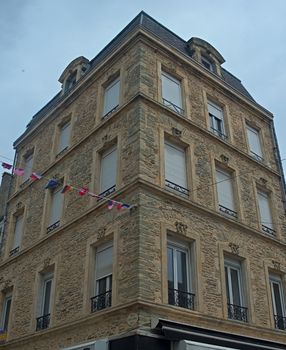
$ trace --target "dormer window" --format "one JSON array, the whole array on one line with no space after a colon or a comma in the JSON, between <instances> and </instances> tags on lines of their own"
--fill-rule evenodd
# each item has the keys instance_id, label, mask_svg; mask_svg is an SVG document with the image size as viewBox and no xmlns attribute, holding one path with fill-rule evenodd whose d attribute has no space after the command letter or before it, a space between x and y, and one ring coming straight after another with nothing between
<instances>
[{"instance_id":1,"label":"dormer window","mask_svg":"<svg viewBox=\"0 0 286 350\"><path fill-rule=\"evenodd\" d=\"M65 86L65 92L69 90L76 84L77 78L77 71L73 71L75 72L71 73L69 77L67 78Z\"/></svg>"},{"instance_id":2,"label":"dormer window","mask_svg":"<svg viewBox=\"0 0 286 350\"><path fill-rule=\"evenodd\" d=\"M201 62L203 66L207 69L212 72L215 72L215 68L213 63L211 61L204 57L201 57Z\"/></svg>"}]
</instances>

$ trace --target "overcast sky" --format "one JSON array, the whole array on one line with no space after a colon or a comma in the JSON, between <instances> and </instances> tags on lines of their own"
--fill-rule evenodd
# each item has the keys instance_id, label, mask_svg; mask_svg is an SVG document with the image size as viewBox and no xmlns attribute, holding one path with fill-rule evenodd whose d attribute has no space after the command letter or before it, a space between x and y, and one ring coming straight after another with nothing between
<instances>
[{"instance_id":1,"label":"overcast sky","mask_svg":"<svg viewBox=\"0 0 286 350\"><path fill-rule=\"evenodd\" d=\"M223 66L240 79L256 101L274 114L280 149L281 157L286 159L286 145L285 97L286 73L285 65L286 57L286 0L178 0L172 1L164 0L105 0L0 0L0 100L1 112L0 155L10 158L14 158L13 141L19 137L34 114L50 100L60 89L59 77L68 64L76 57L84 56L91 59L142 10L186 40L192 37L199 37L211 43L224 57L226 61ZM286 170L286 160L283 164Z\"/></svg>"}]
</instances>

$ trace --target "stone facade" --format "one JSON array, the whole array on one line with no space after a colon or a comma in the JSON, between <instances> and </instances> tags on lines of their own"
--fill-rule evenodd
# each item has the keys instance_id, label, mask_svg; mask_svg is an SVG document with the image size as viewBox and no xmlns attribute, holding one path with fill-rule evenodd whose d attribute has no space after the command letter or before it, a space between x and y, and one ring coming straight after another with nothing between
<instances>
[{"instance_id":1,"label":"stone facade","mask_svg":"<svg viewBox=\"0 0 286 350\"><path fill-rule=\"evenodd\" d=\"M2 308L6 291L12 291L12 300L6 344L0 346L4 349L36 350L61 349L97 339L121 336L137 329L150 330L154 318L161 318L223 332L286 344L286 331L275 329L269 278L269 274L279 275L285 286L286 267L285 248L286 240L283 180L276 152L272 115L252 100L203 67L198 63L133 23L124 38L95 65L82 76L71 90L64 94L40 117L35 118L22 136L15 143L18 167L24 167L25 155L33 151L33 170L43 176L41 180L21 182L21 177L14 178L12 191L8 203L8 218L0 260L0 287ZM105 203L89 196L80 197L74 190L65 194L59 227L47 233L47 217L50 204L49 191L43 190L47 178L57 178L66 183L88 187L92 192L99 193L101 153L116 144L118 157L116 181L116 190L110 198L130 204L132 209L119 211L115 209L108 211ZM190 247L192 259L192 279L195 302L194 311L168 304L167 239L175 239ZM94 250L104 242L113 242L112 307L90 313L90 301L94 279ZM228 319L224 260L226 256L239 260L243 266L246 304L248 309L248 323ZM165 188L164 158L164 139L186 149L188 198ZM215 170L217 165L233 173L237 218L233 219L218 211ZM52 270L54 277L53 284L50 325L47 329L36 331L36 321L39 298L39 275ZM179 113L162 104L161 71L165 71L181 80L184 113ZM270 195L275 236L263 232L257 204L257 188L266 188ZM222 140L210 131L207 100L212 100L223 107L228 140ZM106 118L102 119L104 88L115 76L120 78L120 106ZM250 156L245 124L251 124L260 130L264 159L261 163ZM21 245L18 253L10 257L15 223L15 216L20 209L24 219ZM56 155L59 128L66 120L71 123L70 146L61 155Z\"/></svg>"}]
</instances>

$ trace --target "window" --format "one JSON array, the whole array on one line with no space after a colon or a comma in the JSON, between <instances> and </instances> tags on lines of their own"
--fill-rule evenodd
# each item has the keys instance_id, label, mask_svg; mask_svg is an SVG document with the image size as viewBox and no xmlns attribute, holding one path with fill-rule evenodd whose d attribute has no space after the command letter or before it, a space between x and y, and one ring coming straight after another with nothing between
<instances>
[{"instance_id":1,"label":"window","mask_svg":"<svg viewBox=\"0 0 286 350\"><path fill-rule=\"evenodd\" d=\"M252 157L259 161L263 161L263 158L261 144L259 135L259 131L247 125L246 127L248 140L249 148L250 153Z\"/></svg>"},{"instance_id":2,"label":"window","mask_svg":"<svg viewBox=\"0 0 286 350\"><path fill-rule=\"evenodd\" d=\"M12 248L9 255L11 256L15 254L19 251L22 238L23 230L23 215L19 215L15 216L14 234Z\"/></svg>"},{"instance_id":3,"label":"window","mask_svg":"<svg viewBox=\"0 0 286 350\"><path fill-rule=\"evenodd\" d=\"M285 304L281 279L277 276L270 276L270 280L271 292L273 309L274 317L275 328L286 330L286 319Z\"/></svg>"},{"instance_id":4,"label":"window","mask_svg":"<svg viewBox=\"0 0 286 350\"><path fill-rule=\"evenodd\" d=\"M268 194L262 191L258 191L257 193L258 197L258 203L260 216L261 226L262 230L267 233L272 235L276 232L273 228L272 217L271 213L269 197Z\"/></svg>"},{"instance_id":5,"label":"window","mask_svg":"<svg viewBox=\"0 0 286 350\"><path fill-rule=\"evenodd\" d=\"M6 332L7 332L9 323L9 319L11 307L12 299L12 293L9 293L4 295L3 307L2 312L1 325L1 329L2 329Z\"/></svg>"},{"instance_id":6,"label":"window","mask_svg":"<svg viewBox=\"0 0 286 350\"><path fill-rule=\"evenodd\" d=\"M91 298L91 311L94 312L111 306L112 294L112 275L113 253L113 247L111 243L107 244L97 248L96 252L95 263L95 279L94 294L95 296Z\"/></svg>"},{"instance_id":7,"label":"window","mask_svg":"<svg viewBox=\"0 0 286 350\"><path fill-rule=\"evenodd\" d=\"M241 266L240 262L226 259L225 262L225 272L226 290L227 300L228 318L231 319L246 322L248 321L247 314L247 308L243 306L244 302L242 286L242 281Z\"/></svg>"},{"instance_id":8,"label":"window","mask_svg":"<svg viewBox=\"0 0 286 350\"><path fill-rule=\"evenodd\" d=\"M76 81L77 75L77 71L74 71L74 72L70 74L70 75L67 79L65 85L65 92L66 92L72 88L76 83L77 79Z\"/></svg>"},{"instance_id":9,"label":"window","mask_svg":"<svg viewBox=\"0 0 286 350\"><path fill-rule=\"evenodd\" d=\"M101 163L100 184L100 191L101 195L107 196L113 192L114 192L116 187L117 167L117 148L113 147L102 154L101 159Z\"/></svg>"},{"instance_id":10,"label":"window","mask_svg":"<svg viewBox=\"0 0 286 350\"><path fill-rule=\"evenodd\" d=\"M103 115L103 118L106 117L116 109L119 105L120 85L120 79L118 78L115 80L105 88L104 95Z\"/></svg>"},{"instance_id":11,"label":"window","mask_svg":"<svg viewBox=\"0 0 286 350\"><path fill-rule=\"evenodd\" d=\"M33 160L33 153L25 157L24 172L23 178L23 182L27 181L29 178L32 172Z\"/></svg>"},{"instance_id":12,"label":"window","mask_svg":"<svg viewBox=\"0 0 286 350\"><path fill-rule=\"evenodd\" d=\"M237 218L237 213L235 210L234 196L233 189L233 184L232 179L230 174L222 170L218 169L216 169L216 182L217 194L218 198L219 210L223 213L229 216L231 216Z\"/></svg>"},{"instance_id":13,"label":"window","mask_svg":"<svg viewBox=\"0 0 286 350\"><path fill-rule=\"evenodd\" d=\"M194 309L194 299L195 295L191 292L190 269L190 257L189 250L186 246L178 244L172 242L168 242L167 251L168 277L168 300L169 304L182 307L189 309Z\"/></svg>"},{"instance_id":14,"label":"window","mask_svg":"<svg viewBox=\"0 0 286 350\"><path fill-rule=\"evenodd\" d=\"M181 194L186 195L190 194L187 188L187 178L186 161L185 150L167 142L165 142L165 186L169 189L173 190Z\"/></svg>"},{"instance_id":15,"label":"window","mask_svg":"<svg viewBox=\"0 0 286 350\"><path fill-rule=\"evenodd\" d=\"M70 121L61 126L60 129L59 139L58 146L57 154L59 154L65 150L69 147L70 137L71 129L71 125Z\"/></svg>"},{"instance_id":16,"label":"window","mask_svg":"<svg viewBox=\"0 0 286 350\"><path fill-rule=\"evenodd\" d=\"M39 317L37 317L36 322L36 330L40 330L48 328L50 324L51 303L52 297L53 274L49 274L42 276L41 282L40 300Z\"/></svg>"},{"instance_id":17,"label":"window","mask_svg":"<svg viewBox=\"0 0 286 350\"><path fill-rule=\"evenodd\" d=\"M63 196L61 192L61 187L58 187L51 191L51 200L48 224L47 232L49 232L56 228L60 225L60 221L62 210L63 200Z\"/></svg>"},{"instance_id":18,"label":"window","mask_svg":"<svg viewBox=\"0 0 286 350\"><path fill-rule=\"evenodd\" d=\"M162 84L162 94L163 104L165 105L176 112L181 114L184 112L182 108L182 99L181 86L181 82L168 74L164 72L163 71L161 76Z\"/></svg>"},{"instance_id":19,"label":"window","mask_svg":"<svg viewBox=\"0 0 286 350\"><path fill-rule=\"evenodd\" d=\"M201 58L201 62L203 66L207 69L212 72L214 72L214 64L207 59L208 58L202 57Z\"/></svg>"},{"instance_id":20,"label":"window","mask_svg":"<svg viewBox=\"0 0 286 350\"><path fill-rule=\"evenodd\" d=\"M224 122L224 117L222 108L211 102L208 102L208 111L210 123L210 130L217 136L225 140L227 137L225 133Z\"/></svg>"}]
</instances>

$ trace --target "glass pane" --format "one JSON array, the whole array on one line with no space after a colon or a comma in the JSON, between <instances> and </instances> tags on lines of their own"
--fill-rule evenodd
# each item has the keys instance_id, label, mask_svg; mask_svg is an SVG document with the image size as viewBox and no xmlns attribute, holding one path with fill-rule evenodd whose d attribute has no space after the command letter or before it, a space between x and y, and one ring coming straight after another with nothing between
<instances>
[{"instance_id":1,"label":"glass pane","mask_svg":"<svg viewBox=\"0 0 286 350\"><path fill-rule=\"evenodd\" d=\"M239 277L239 273L238 270L230 268L232 288L233 301L234 306L235 305L242 306L241 304L240 291Z\"/></svg>"},{"instance_id":2,"label":"glass pane","mask_svg":"<svg viewBox=\"0 0 286 350\"><path fill-rule=\"evenodd\" d=\"M262 157L262 154L260 140L258 131L250 127L247 127L247 133L249 145L250 150L261 157Z\"/></svg>"},{"instance_id":3,"label":"glass pane","mask_svg":"<svg viewBox=\"0 0 286 350\"><path fill-rule=\"evenodd\" d=\"M272 282L273 292L275 306L275 310L274 310L278 316L283 316L283 310L281 296L280 285L278 283Z\"/></svg>"},{"instance_id":4,"label":"glass pane","mask_svg":"<svg viewBox=\"0 0 286 350\"><path fill-rule=\"evenodd\" d=\"M230 174L224 172L220 170L216 170L217 190L219 204L229 209L234 210L235 210L233 194L232 180Z\"/></svg>"},{"instance_id":5,"label":"glass pane","mask_svg":"<svg viewBox=\"0 0 286 350\"><path fill-rule=\"evenodd\" d=\"M113 248L112 246L97 252L96 257L96 279L100 279L105 276L112 274L112 260L113 252Z\"/></svg>"},{"instance_id":6,"label":"glass pane","mask_svg":"<svg viewBox=\"0 0 286 350\"><path fill-rule=\"evenodd\" d=\"M170 289L174 289L174 276L173 255L173 249L168 247L167 251L167 255L168 263L167 261L168 267L168 288Z\"/></svg>"},{"instance_id":7,"label":"glass pane","mask_svg":"<svg viewBox=\"0 0 286 350\"><path fill-rule=\"evenodd\" d=\"M33 159L33 155L30 155L30 156L26 158L24 169L24 171L23 182L27 180L30 176L32 172Z\"/></svg>"},{"instance_id":8,"label":"glass pane","mask_svg":"<svg viewBox=\"0 0 286 350\"><path fill-rule=\"evenodd\" d=\"M97 280L96 295L97 293L97 295L106 293L107 289L107 278L103 278L99 280Z\"/></svg>"},{"instance_id":9,"label":"glass pane","mask_svg":"<svg viewBox=\"0 0 286 350\"><path fill-rule=\"evenodd\" d=\"M60 220L61 215L62 205L63 195L61 194L61 190L57 190L57 191L52 192L51 207L50 212L50 216L49 225L51 225Z\"/></svg>"},{"instance_id":10,"label":"glass pane","mask_svg":"<svg viewBox=\"0 0 286 350\"><path fill-rule=\"evenodd\" d=\"M117 149L115 148L111 150L110 150L102 155L101 163L101 167L100 188L100 192L103 192L108 189L115 185L116 185L117 167Z\"/></svg>"},{"instance_id":11,"label":"glass pane","mask_svg":"<svg viewBox=\"0 0 286 350\"><path fill-rule=\"evenodd\" d=\"M119 98L120 84L120 80L116 80L116 81L111 83L105 90L104 101L104 105L103 116L105 115L114 108L119 105Z\"/></svg>"},{"instance_id":12,"label":"glass pane","mask_svg":"<svg viewBox=\"0 0 286 350\"><path fill-rule=\"evenodd\" d=\"M273 228L272 219L269 201L269 198L267 194L262 192L258 192L258 200L259 208L262 224L270 228Z\"/></svg>"},{"instance_id":13,"label":"glass pane","mask_svg":"<svg viewBox=\"0 0 286 350\"><path fill-rule=\"evenodd\" d=\"M225 275L226 287L227 299L227 303L230 303L230 293L229 288L228 273L228 269L229 268L225 267Z\"/></svg>"},{"instance_id":14,"label":"glass pane","mask_svg":"<svg viewBox=\"0 0 286 350\"><path fill-rule=\"evenodd\" d=\"M7 299L6 299L4 307L5 307L5 311L4 318L3 326L4 330L7 330L8 329L9 317L11 305L11 298Z\"/></svg>"},{"instance_id":15,"label":"glass pane","mask_svg":"<svg viewBox=\"0 0 286 350\"><path fill-rule=\"evenodd\" d=\"M50 313L50 304L51 292L52 280L48 280L50 281L45 281L44 286L44 292L43 309L43 314L42 316L46 315Z\"/></svg>"},{"instance_id":16,"label":"glass pane","mask_svg":"<svg viewBox=\"0 0 286 350\"><path fill-rule=\"evenodd\" d=\"M179 81L172 77L165 74L165 73L163 74L162 75L162 98L166 100L181 108L182 108L181 91L181 85Z\"/></svg>"},{"instance_id":17,"label":"glass pane","mask_svg":"<svg viewBox=\"0 0 286 350\"><path fill-rule=\"evenodd\" d=\"M178 285L177 289L183 291L188 291L187 274L187 265L186 253L182 251L177 250L176 252L177 256L177 281Z\"/></svg>"},{"instance_id":18,"label":"glass pane","mask_svg":"<svg viewBox=\"0 0 286 350\"><path fill-rule=\"evenodd\" d=\"M185 151L169 144L165 142L165 178L170 181L176 184L185 188L187 188L186 167Z\"/></svg>"},{"instance_id":19,"label":"glass pane","mask_svg":"<svg viewBox=\"0 0 286 350\"><path fill-rule=\"evenodd\" d=\"M68 123L61 128L60 133L60 138L59 143L58 152L60 152L65 149L65 148L69 146L70 132L71 128L71 124L69 123Z\"/></svg>"},{"instance_id":20,"label":"glass pane","mask_svg":"<svg viewBox=\"0 0 286 350\"><path fill-rule=\"evenodd\" d=\"M23 225L23 216L17 216L16 219L15 226L14 237L12 249L14 249L20 246L21 241L22 237Z\"/></svg>"}]
</instances>

